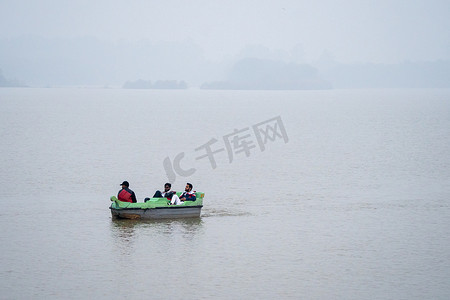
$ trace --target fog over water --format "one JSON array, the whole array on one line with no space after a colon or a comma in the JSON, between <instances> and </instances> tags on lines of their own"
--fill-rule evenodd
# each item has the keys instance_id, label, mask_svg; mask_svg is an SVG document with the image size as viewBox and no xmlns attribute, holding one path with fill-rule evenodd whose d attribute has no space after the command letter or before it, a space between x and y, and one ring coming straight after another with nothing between
<instances>
[{"instance_id":1,"label":"fog over water","mask_svg":"<svg viewBox=\"0 0 450 300\"><path fill-rule=\"evenodd\" d=\"M448 87L437 78L449 79L450 41L449 1L326 1L163 1L40 1L23 1L1 0L0 5L0 65L4 78L21 80L24 84L42 86L67 85L121 85L128 80L186 80L190 86L199 86L205 82L233 79L229 77L235 63L244 58L254 58L279 62L312 65L318 70L320 78L329 81L333 87ZM410 73L427 73L405 83L404 78ZM388 82L381 79L392 73L396 74ZM352 84L355 78L363 79L362 83ZM431 82L423 83L425 78Z\"/></svg>"},{"instance_id":2,"label":"fog over water","mask_svg":"<svg viewBox=\"0 0 450 300\"><path fill-rule=\"evenodd\" d=\"M450 299L450 2L434 0L404 1L394 0L242 1L65 0L0 0L0 181L4 187L0 196L0 299L408 299ZM154 221L112 219L109 199L126 179L141 203L169 180L175 190L181 191L187 182L193 183L195 191L205 192L201 218Z\"/></svg>"},{"instance_id":3,"label":"fog over water","mask_svg":"<svg viewBox=\"0 0 450 300\"><path fill-rule=\"evenodd\" d=\"M90 88L2 88L0 118L0 181L5 185L0 198L0 299L210 299L387 299L398 300L449 299L450 257L450 155L450 89L408 89L293 91L141 90ZM164 160L171 158L176 175L172 187L178 191L188 182L194 183L194 189L205 193L201 218L184 220L140 221L111 219L109 196L117 194L121 181L128 180L140 203L168 180ZM266 140L262 150L253 127L262 122L279 135ZM211 164L202 147L213 138L217 140L211 146L216 169ZM227 137L248 146L249 155L236 145L229 151L224 141ZM194 173L177 172L175 160L179 153L186 153L180 165L183 170L194 168ZM281 123L289 140L282 139ZM280 123L272 123L278 115Z\"/></svg>"}]
</instances>

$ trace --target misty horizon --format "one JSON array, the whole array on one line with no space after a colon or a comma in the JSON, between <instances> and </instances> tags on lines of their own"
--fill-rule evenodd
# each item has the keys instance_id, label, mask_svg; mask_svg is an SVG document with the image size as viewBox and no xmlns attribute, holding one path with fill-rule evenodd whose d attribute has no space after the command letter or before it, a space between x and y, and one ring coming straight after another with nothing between
<instances>
[{"instance_id":1,"label":"misty horizon","mask_svg":"<svg viewBox=\"0 0 450 300\"><path fill-rule=\"evenodd\" d=\"M234 80L236 65L248 58L261 60L266 65L287 64L308 65L316 69L317 77L330 82L333 87L352 87L352 82L359 81L354 87L389 86L385 74L392 74L393 86L418 87L448 87L450 80L449 68L450 54L450 3L446 1L422 1L405 4L389 1L370 3L350 0L338 2L324 0L313 3L298 1L242 1L238 2L168 1L163 3L143 1L126 2L116 1L103 1L51 2L47 0L23 2L5 0L0 3L0 68L8 82L21 82L31 86L84 85L121 86L128 81L145 80L149 81L166 80L186 81L190 87L198 87L205 83ZM409 81L402 78L412 72L417 75ZM281 78L290 72L279 68Z\"/></svg>"}]
</instances>

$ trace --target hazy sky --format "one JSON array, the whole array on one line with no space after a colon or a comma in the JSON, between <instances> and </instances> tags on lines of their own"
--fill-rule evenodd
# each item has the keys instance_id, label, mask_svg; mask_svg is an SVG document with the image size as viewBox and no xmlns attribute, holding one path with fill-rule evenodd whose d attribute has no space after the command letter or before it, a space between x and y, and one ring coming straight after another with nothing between
<instances>
[{"instance_id":1,"label":"hazy sky","mask_svg":"<svg viewBox=\"0 0 450 300\"><path fill-rule=\"evenodd\" d=\"M300 45L309 61L318 59L325 49L340 62L357 62L394 63L406 60L418 61L425 60L450 59L450 0L409 1L389 0L366 1L362 0L334 0L298 1L276 0L271 1L231 0L191 0L187 1L166 0L162 1L140 0L0 0L0 39L30 34L46 37L73 37L90 36L112 41L123 39L133 41L144 39L155 41L193 41L203 49L206 58L216 60L235 55L247 45L263 45L273 51L291 51L296 45Z\"/></svg>"}]
</instances>

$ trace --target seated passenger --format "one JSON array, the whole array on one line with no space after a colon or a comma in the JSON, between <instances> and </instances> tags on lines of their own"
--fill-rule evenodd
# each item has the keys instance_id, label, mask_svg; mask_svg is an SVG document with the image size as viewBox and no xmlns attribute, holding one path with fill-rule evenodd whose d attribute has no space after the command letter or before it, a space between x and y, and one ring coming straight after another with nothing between
<instances>
[{"instance_id":1,"label":"seated passenger","mask_svg":"<svg viewBox=\"0 0 450 300\"><path fill-rule=\"evenodd\" d=\"M185 192L182 193L179 198L176 194L173 195L169 205L178 205L184 203L184 201L196 201L196 196L195 192L191 192L193 187L191 183L187 183L185 188Z\"/></svg>"},{"instance_id":2,"label":"seated passenger","mask_svg":"<svg viewBox=\"0 0 450 300\"><path fill-rule=\"evenodd\" d=\"M125 202L137 203L135 192L130 189L129 188L129 184L127 181L123 181L122 185L121 183L122 188L118 193L118 197L117 195L118 200Z\"/></svg>"},{"instance_id":3,"label":"seated passenger","mask_svg":"<svg viewBox=\"0 0 450 300\"><path fill-rule=\"evenodd\" d=\"M172 199L173 194L175 194L175 191L171 191L171 184L169 183L165 183L164 188L164 192L162 192L159 190L157 190L153 196L153 198L166 198L170 200ZM150 198L146 198L147 202L149 199Z\"/></svg>"}]
</instances>

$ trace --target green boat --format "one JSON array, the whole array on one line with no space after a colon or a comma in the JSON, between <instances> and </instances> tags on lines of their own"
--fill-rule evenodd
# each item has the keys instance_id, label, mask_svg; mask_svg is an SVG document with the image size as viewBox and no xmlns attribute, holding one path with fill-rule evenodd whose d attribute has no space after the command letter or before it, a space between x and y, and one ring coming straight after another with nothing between
<instances>
[{"instance_id":1,"label":"green boat","mask_svg":"<svg viewBox=\"0 0 450 300\"><path fill-rule=\"evenodd\" d=\"M153 219L176 218L187 218L200 217L201 211L203 204L204 193L199 192L195 192L196 196L196 201L186 201L178 205L170 205L170 201L166 198L151 198L147 202L141 203L132 203L119 201L116 196L112 196L110 199L112 203L110 207L111 213L114 218L137 219ZM178 197L183 193L177 192Z\"/></svg>"}]
</instances>

